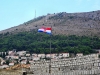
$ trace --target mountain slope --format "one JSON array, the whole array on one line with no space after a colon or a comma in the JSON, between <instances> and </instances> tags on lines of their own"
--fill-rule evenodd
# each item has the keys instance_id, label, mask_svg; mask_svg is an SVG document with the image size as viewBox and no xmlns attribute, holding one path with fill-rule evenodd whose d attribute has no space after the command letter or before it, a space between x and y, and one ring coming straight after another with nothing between
<instances>
[{"instance_id":1,"label":"mountain slope","mask_svg":"<svg viewBox=\"0 0 100 75\"><path fill-rule=\"evenodd\" d=\"M37 18L31 20L15 27L10 28L2 31L0 31L0 34L5 33L16 33L26 31L31 31L35 29L37 29L41 27L50 27L52 26L53 31L52 29L53 34L57 34L72 35L76 35L83 36L81 35L92 36L98 36L100 37L99 33L100 35L100 10L97 11L88 12L78 13L68 13L64 12L53 14L49 14L45 16L41 16Z\"/></svg>"}]
</instances>

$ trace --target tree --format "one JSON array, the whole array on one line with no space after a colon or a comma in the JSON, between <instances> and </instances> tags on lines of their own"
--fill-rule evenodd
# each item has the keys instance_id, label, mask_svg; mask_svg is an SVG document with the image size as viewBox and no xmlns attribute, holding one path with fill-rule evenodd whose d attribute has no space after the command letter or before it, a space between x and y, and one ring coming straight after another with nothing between
<instances>
[{"instance_id":1,"label":"tree","mask_svg":"<svg viewBox=\"0 0 100 75\"><path fill-rule=\"evenodd\" d=\"M6 60L6 64L9 65L10 61L11 60Z\"/></svg>"}]
</instances>

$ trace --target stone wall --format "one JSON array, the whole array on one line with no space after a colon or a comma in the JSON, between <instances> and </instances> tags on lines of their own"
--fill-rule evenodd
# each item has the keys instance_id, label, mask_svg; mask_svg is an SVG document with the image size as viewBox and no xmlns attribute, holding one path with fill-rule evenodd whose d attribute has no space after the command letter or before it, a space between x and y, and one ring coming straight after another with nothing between
<instances>
[{"instance_id":1,"label":"stone wall","mask_svg":"<svg viewBox=\"0 0 100 75\"><path fill-rule=\"evenodd\" d=\"M50 75L48 74L53 75L80 75L84 74L82 75L92 74L90 75L95 74L99 74L100 72L100 61L98 57L98 54L92 54L90 55L89 55L77 57L64 59L55 60L54 62L54 60L50 62L51 61L39 61L33 62L32 61L30 70L33 74L34 75ZM51 68L50 66L51 64Z\"/></svg>"}]
</instances>

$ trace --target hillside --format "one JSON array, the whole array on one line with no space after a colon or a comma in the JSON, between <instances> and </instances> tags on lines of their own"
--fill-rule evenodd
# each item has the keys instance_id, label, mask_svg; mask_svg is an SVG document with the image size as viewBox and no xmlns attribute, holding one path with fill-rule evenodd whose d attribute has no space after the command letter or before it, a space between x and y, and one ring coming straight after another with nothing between
<instances>
[{"instance_id":1,"label":"hillside","mask_svg":"<svg viewBox=\"0 0 100 75\"><path fill-rule=\"evenodd\" d=\"M23 51L21 50L29 51L31 53L37 53L37 54L41 53L45 53L46 54L50 52L50 40L51 42L51 52L54 53L59 53L66 52L73 53L77 54L75 53L79 53L88 54L97 52L93 50L100 49L100 39L98 37L94 37L78 36L72 35L68 36L62 35L52 35L51 37L51 41L50 39L50 35L48 35L44 33L40 33L34 30L33 32L21 32L17 34L11 35L9 37L9 33L7 36L7 34L3 36L1 34L0 37L0 52L6 52L10 50L16 49L16 51ZM0 56L4 58L5 56L5 54L1 55Z\"/></svg>"},{"instance_id":2,"label":"hillside","mask_svg":"<svg viewBox=\"0 0 100 75\"><path fill-rule=\"evenodd\" d=\"M14 27L1 31L0 30L0 34L5 33L16 33L26 31L34 31L32 30L37 29L44 26L45 27L52 26L53 30L52 29L53 34L58 34L73 35L77 35L82 36L80 35L93 36L98 36L100 37L99 33L100 35L100 10L96 11L87 12L77 13L68 13L64 12L51 14L46 14L48 15L38 17L27 22L24 22L24 23Z\"/></svg>"}]
</instances>

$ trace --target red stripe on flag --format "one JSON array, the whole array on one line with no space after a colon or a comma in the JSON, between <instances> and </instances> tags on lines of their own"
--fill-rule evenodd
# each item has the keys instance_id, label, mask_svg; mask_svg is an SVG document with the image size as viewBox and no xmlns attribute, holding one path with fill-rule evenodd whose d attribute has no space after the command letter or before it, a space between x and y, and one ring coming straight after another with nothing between
<instances>
[{"instance_id":1,"label":"red stripe on flag","mask_svg":"<svg viewBox=\"0 0 100 75\"><path fill-rule=\"evenodd\" d=\"M46 28L46 30L51 30L51 28Z\"/></svg>"}]
</instances>

